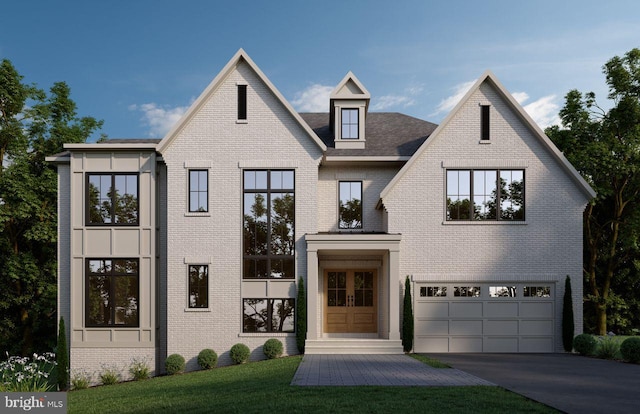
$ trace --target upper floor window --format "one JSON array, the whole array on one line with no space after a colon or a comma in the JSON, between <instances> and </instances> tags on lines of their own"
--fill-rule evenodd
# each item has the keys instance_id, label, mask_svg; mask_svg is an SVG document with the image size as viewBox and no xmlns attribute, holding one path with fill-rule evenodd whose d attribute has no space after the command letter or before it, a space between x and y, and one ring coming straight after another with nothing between
<instances>
[{"instance_id":1,"label":"upper floor window","mask_svg":"<svg viewBox=\"0 0 640 414\"><path fill-rule=\"evenodd\" d=\"M359 111L356 107L356 109L342 109L341 114L342 129L341 138L344 139L359 139Z\"/></svg>"},{"instance_id":2,"label":"upper floor window","mask_svg":"<svg viewBox=\"0 0 640 414\"><path fill-rule=\"evenodd\" d=\"M237 102L238 106L237 117L238 120L247 120L247 85L237 85Z\"/></svg>"},{"instance_id":3,"label":"upper floor window","mask_svg":"<svg viewBox=\"0 0 640 414\"><path fill-rule=\"evenodd\" d=\"M481 140L486 141L490 140L490 105L481 105Z\"/></svg>"},{"instance_id":4,"label":"upper floor window","mask_svg":"<svg viewBox=\"0 0 640 414\"><path fill-rule=\"evenodd\" d=\"M295 254L294 224L295 220L295 187L293 170L245 170L244 174L243 217L243 278L295 278L294 264Z\"/></svg>"},{"instance_id":5,"label":"upper floor window","mask_svg":"<svg viewBox=\"0 0 640 414\"><path fill-rule=\"evenodd\" d=\"M362 229L362 182L358 181L341 181L339 184L339 229Z\"/></svg>"},{"instance_id":6,"label":"upper floor window","mask_svg":"<svg viewBox=\"0 0 640 414\"><path fill-rule=\"evenodd\" d=\"M208 212L208 170L189 170L189 212Z\"/></svg>"},{"instance_id":7,"label":"upper floor window","mask_svg":"<svg viewBox=\"0 0 640 414\"><path fill-rule=\"evenodd\" d=\"M138 311L139 307L139 259L86 259L86 315L85 320L88 327L116 326L133 327L139 327Z\"/></svg>"},{"instance_id":8,"label":"upper floor window","mask_svg":"<svg viewBox=\"0 0 640 414\"><path fill-rule=\"evenodd\" d=\"M524 220L524 170L447 170L447 186L446 217L447 221L466 220L487 220L520 221Z\"/></svg>"},{"instance_id":9,"label":"upper floor window","mask_svg":"<svg viewBox=\"0 0 640 414\"><path fill-rule=\"evenodd\" d=\"M114 174L87 174L87 225L137 225L139 214L138 189L138 174L112 173Z\"/></svg>"},{"instance_id":10,"label":"upper floor window","mask_svg":"<svg viewBox=\"0 0 640 414\"><path fill-rule=\"evenodd\" d=\"M189 265L189 279L188 283L189 301L189 308L208 308L208 265Z\"/></svg>"}]
</instances>

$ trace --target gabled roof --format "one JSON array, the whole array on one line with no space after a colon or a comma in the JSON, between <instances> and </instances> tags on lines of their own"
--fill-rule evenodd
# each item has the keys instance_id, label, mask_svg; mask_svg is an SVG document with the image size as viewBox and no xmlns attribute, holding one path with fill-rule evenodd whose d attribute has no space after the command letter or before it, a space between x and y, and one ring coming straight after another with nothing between
<instances>
[{"instance_id":1,"label":"gabled roof","mask_svg":"<svg viewBox=\"0 0 640 414\"><path fill-rule=\"evenodd\" d=\"M158 144L157 149L161 154L170 145L182 129L207 101L210 96L214 94L227 77L237 66L240 62L246 62L249 66L292 116L306 132L322 151L326 151L326 146L322 141L304 121L284 97L250 58L243 49L239 49L238 51L219 73L190 107L187 111Z\"/></svg>"},{"instance_id":2,"label":"gabled roof","mask_svg":"<svg viewBox=\"0 0 640 414\"><path fill-rule=\"evenodd\" d=\"M370 99L370 93L350 70L330 94L330 99Z\"/></svg>"},{"instance_id":3,"label":"gabled roof","mask_svg":"<svg viewBox=\"0 0 640 414\"><path fill-rule=\"evenodd\" d=\"M388 195L397 182L401 180L403 176L413 165L420 156L427 150L431 143L438 139L441 132L447 126L460 110L460 109L480 87L483 83L487 82L491 84L502 98L506 101L508 105L520 118L523 123L528 126L534 135L560 165L588 199L594 198L596 194L595 192L547 136L499 81L491 71L485 71L460 101L436 129L428 140L426 140L386 187L382 191L380 195L381 201Z\"/></svg>"}]
</instances>

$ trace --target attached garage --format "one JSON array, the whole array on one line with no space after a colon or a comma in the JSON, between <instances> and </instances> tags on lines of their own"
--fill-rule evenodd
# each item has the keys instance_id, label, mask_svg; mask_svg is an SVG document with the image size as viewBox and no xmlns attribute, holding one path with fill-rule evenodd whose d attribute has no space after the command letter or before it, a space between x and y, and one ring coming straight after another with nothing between
<instances>
[{"instance_id":1,"label":"attached garage","mask_svg":"<svg viewBox=\"0 0 640 414\"><path fill-rule=\"evenodd\" d=\"M503 282L487 283L476 283L472 282L452 283L416 282L414 293L415 334L414 343L414 352L554 352L555 310L555 284L548 282L514 283Z\"/></svg>"}]
</instances>

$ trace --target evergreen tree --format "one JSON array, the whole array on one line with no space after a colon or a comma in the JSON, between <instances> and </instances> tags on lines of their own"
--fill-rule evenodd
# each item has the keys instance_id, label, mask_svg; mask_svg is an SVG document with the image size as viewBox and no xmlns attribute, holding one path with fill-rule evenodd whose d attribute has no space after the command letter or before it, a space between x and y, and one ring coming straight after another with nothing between
<instances>
[{"instance_id":1,"label":"evergreen tree","mask_svg":"<svg viewBox=\"0 0 640 414\"><path fill-rule=\"evenodd\" d=\"M409 352L413 349L414 331L414 320L412 306L410 277L408 275L405 282L404 303L403 309L402 334L402 341L403 349L405 352Z\"/></svg>"},{"instance_id":2,"label":"evergreen tree","mask_svg":"<svg viewBox=\"0 0 640 414\"><path fill-rule=\"evenodd\" d=\"M296 342L298 350L301 354L304 354L307 329L307 312L306 295L303 277L299 277L297 290L296 313Z\"/></svg>"},{"instance_id":3,"label":"evergreen tree","mask_svg":"<svg viewBox=\"0 0 640 414\"><path fill-rule=\"evenodd\" d=\"M571 352L573 348L573 340L575 331L574 326L574 317L572 297L571 280L568 274L565 281L565 289L563 301L563 317L562 321L563 339L563 346L566 352Z\"/></svg>"}]
</instances>

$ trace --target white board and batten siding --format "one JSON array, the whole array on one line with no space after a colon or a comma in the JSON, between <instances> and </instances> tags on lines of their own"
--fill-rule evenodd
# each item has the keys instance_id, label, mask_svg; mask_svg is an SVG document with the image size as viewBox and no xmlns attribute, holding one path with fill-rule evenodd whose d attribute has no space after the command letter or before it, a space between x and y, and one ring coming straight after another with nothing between
<instances>
[{"instance_id":1,"label":"white board and batten siding","mask_svg":"<svg viewBox=\"0 0 640 414\"><path fill-rule=\"evenodd\" d=\"M415 329L414 352L438 352L467 353L478 352L533 353L554 352L555 283L545 282L529 282L507 283L502 281L493 283L463 282L458 283L416 282L414 286L414 303Z\"/></svg>"}]
</instances>

